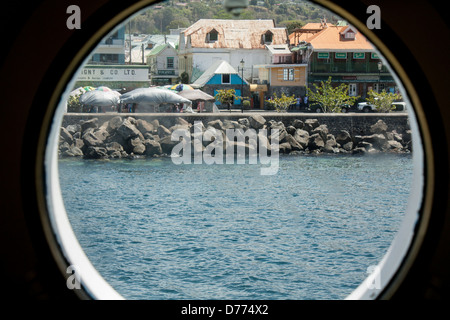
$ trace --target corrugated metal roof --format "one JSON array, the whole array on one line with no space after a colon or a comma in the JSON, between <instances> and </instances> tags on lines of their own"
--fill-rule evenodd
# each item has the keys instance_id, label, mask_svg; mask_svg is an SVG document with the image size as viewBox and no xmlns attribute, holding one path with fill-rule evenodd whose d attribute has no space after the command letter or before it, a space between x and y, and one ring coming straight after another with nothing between
<instances>
[{"instance_id":1,"label":"corrugated metal roof","mask_svg":"<svg viewBox=\"0 0 450 320\"><path fill-rule=\"evenodd\" d=\"M348 26L332 26L334 27L329 27L312 36L306 41L311 44L314 50L365 50L370 51L374 50L373 45L358 31L356 35L354 40L346 39L340 34L348 28Z\"/></svg>"},{"instance_id":2,"label":"corrugated metal roof","mask_svg":"<svg viewBox=\"0 0 450 320\"><path fill-rule=\"evenodd\" d=\"M334 25L330 23L307 23L302 27L298 29L296 29L290 34L289 35L289 40L291 45L296 45L302 41L306 41L313 36L324 29L324 28L333 27Z\"/></svg>"},{"instance_id":3,"label":"corrugated metal roof","mask_svg":"<svg viewBox=\"0 0 450 320\"><path fill-rule=\"evenodd\" d=\"M266 44L263 41L263 35L270 31L272 38L271 44L282 44L287 42L287 33L285 28L276 28L273 20L233 20L211 19L200 19L184 31L184 36L187 37L189 36L192 47L209 48L264 49ZM207 34L212 30L216 30L218 34L218 40L213 42L208 42Z\"/></svg>"}]
</instances>

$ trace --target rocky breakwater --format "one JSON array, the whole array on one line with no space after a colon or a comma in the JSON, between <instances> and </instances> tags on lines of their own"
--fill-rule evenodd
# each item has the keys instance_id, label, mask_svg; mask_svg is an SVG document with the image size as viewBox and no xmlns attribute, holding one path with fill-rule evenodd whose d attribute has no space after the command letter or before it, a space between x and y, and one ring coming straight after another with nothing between
<instances>
[{"instance_id":1,"label":"rocky breakwater","mask_svg":"<svg viewBox=\"0 0 450 320\"><path fill-rule=\"evenodd\" d=\"M332 135L325 124L320 124L318 119L294 120L287 126L282 122L267 120L258 114L236 120L204 120L193 125L181 117L176 118L174 126L167 127L154 120L149 122L145 120L118 116L100 125L97 118L62 127L60 132L59 149L59 157L82 157L88 159L107 159L169 156L173 148L180 141L172 141L172 133L177 129L189 130L193 139L200 129L203 133L210 128L221 130L226 144L226 129L234 129L244 133L250 129L259 130L263 129L267 130L267 148L269 152L274 129L278 129L279 135L279 152L283 154L308 154L331 153L358 154L388 152L400 153L405 152L411 152L411 131L399 132L388 130L387 125L380 119L366 130L368 131L359 135L352 135L344 129ZM243 142L235 141L235 145L244 143L247 153L253 146L247 141ZM211 141L203 141L202 146L206 147ZM259 139L259 143L264 140Z\"/></svg>"}]
</instances>

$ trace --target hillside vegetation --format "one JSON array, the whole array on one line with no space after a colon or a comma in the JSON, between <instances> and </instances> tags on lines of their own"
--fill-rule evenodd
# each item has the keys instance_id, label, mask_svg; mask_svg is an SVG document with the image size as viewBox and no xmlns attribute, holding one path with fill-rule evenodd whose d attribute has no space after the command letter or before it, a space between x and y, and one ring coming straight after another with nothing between
<instances>
[{"instance_id":1,"label":"hillside vegetation","mask_svg":"<svg viewBox=\"0 0 450 320\"><path fill-rule=\"evenodd\" d=\"M325 18L328 22L335 23L340 18L321 7L308 1L302 0L250 0L250 5L240 16L235 17L224 9L222 1L214 0L206 0L194 2L184 0L178 1L172 1L168 0L156 4L132 18L129 24L127 22L127 33L131 27L131 33L148 34L169 34L170 29L184 28L190 26L198 20L203 18L214 19L273 19L278 27L287 27L289 33L296 28L300 27L309 22L320 22L320 19Z\"/></svg>"}]
</instances>

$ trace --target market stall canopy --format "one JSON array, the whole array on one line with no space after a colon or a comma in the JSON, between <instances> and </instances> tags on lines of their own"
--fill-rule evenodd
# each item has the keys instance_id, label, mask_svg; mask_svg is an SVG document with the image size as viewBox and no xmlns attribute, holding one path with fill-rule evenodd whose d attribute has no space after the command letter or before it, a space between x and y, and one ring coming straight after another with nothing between
<instances>
[{"instance_id":1,"label":"market stall canopy","mask_svg":"<svg viewBox=\"0 0 450 320\"><path fill-rule=\"evenodd\" d=\"M175 104L178 103L182 104L183 103L192 104L191 101L171 91L158 88L139 88L131 91L120 96L120 100L124 103L134 103L152 105L157 105L165 103L171 103Z\"/></svg>"},{"instance_id":2,"label":"market stall canopy","mask_svg":"<svg viewBox=\"0 0 450 320\"><path fill-rule=\"evenodd\" d=\"M186 90L193 90L193 87L187 84L177 84L175 85L174 85L170 87L168 87L172 90L174 90L180 92Z\"/></svg>"},{"instance_id":3,"label":"market stall canopy","mask_svg":"<svg viewBox=\"0 0 450 320\"><path fill-rule=\"evenodd\" d=\"M120 100L120 93L113 91L108 91L92 90L94 91L89 91L82 94L79 99L80 103L84 105L104 107L111 106L115 106L119 104Z\"/></svg>"},{"instance_id":4,"label":"market stall canopy","mask_svg":"<svg viewBox=\"0 0 450 320\"><path fill-rule=\"evenodd\" d=\"M183 97L192 101L198 101L196 100L207 101L212 101L216 99L212 96L198 89L194 89L196 90L184 90L179 92L178 95L182 96Z\"/></svg>"}]
</instances>

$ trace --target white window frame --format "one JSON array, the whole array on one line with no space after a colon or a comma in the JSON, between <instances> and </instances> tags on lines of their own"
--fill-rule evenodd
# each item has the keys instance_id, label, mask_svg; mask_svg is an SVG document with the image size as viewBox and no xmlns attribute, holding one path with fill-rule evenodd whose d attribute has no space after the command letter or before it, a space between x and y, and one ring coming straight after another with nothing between
<instances>
[{"instance_id":1,"label":"white window frame","mask_svg":"<svg viewBox=\"0 0 450 320\"><path fill-rule=\"evenodd\" d=\"M167 65L167 69L174 69L174 64L175 60L174 57L167 57L167 61L166 59ZM171 58L171 62L169 62L170 60Z\"/></svg>"},{"instance_id":2,"label":"white window frame","mask_svg":"<svg viewBox=\"0 0 450 320\"><path fill-rule=\"evenodd\" d=\"M349 96L357 96L357 84L355 83L350 83L349 86Z\"/></svg>"},{"instance_id":3,"label":"white window frame","mask_svg":"<svg viewBox=\"0 0 450 320\"><path fill-rule=\"evenodd\" d=\"M294 77L295 71L293 68L284 68L283 71L283 81L294 81Z\"/></svg>"}]
</instances>

